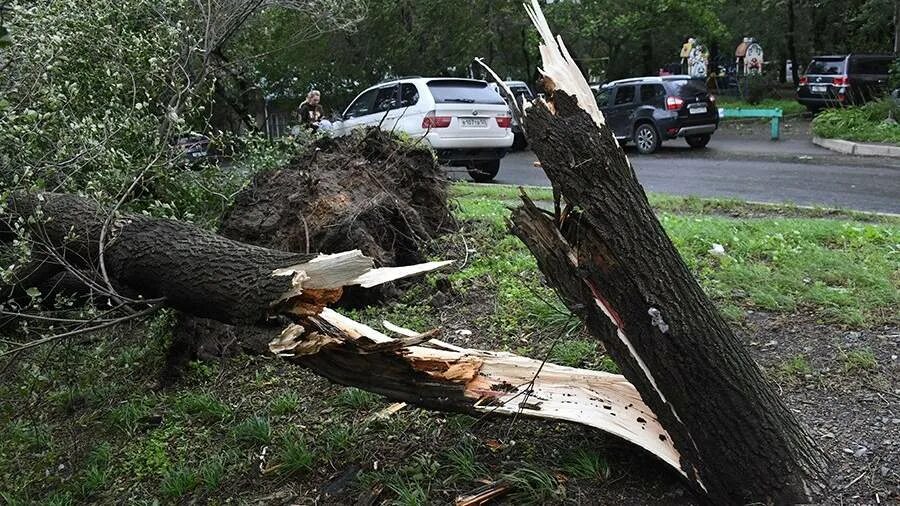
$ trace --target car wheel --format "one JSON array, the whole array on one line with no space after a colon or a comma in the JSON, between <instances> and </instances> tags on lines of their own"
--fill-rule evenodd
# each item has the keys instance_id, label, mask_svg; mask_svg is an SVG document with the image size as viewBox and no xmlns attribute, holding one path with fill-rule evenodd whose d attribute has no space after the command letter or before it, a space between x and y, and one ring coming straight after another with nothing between
<instances>
[{"instance_id":1,"label":"car wheel","mask_svg":"<svg viewBox=\"0 0 900 506\"><path fill-rule=\"evenodd\" d=\"M705 148L709 142L711 138L711 134L704 134L700 135L691 135L684 137L689 146L693 148Z\"/></svg>"},{"instance_id":2,"label":"car wheel","mask_svg":"<svg viewBox=\"0 0 900 506\"><path fill-rule=\"evenodd\" d=\"M496 160L470 162L467 166L467 172L474 181L480 183L486 183L491 181L495 178L499 171L500 165L500 159Z\"/></svg>"},{"instance_id":3,"label":"car wheel","mask_svg":"<svg viewBox=\"0 0 900 506\"><path fill-rule=\"evenodd\" d=\"M652 124L644 123L637 126L634 133L634 142L639 153L644 154L652 154L660 147L660 139L658 133Z\"/></svg>"},{"instance_id":4,"label":"car wheel","mask_svg":"<svg viewBox=\"0 0 900 506\"><path fill-rule=\"evenodd\" d=\"M818 114L822 108L810 106L807 106L807 110L810 115L814 116Z\"/></svg>"}]
</instances>

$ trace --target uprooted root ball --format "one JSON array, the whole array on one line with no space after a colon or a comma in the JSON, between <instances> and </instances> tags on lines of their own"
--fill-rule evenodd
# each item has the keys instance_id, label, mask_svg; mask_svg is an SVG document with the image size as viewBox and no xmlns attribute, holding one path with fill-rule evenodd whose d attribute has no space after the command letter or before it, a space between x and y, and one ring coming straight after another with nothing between
<instances>
[{"instance_id":1,"label":"uprooted root ball","mask_svg":"<svg viewBox=\"0 0 900 506\"><path fill-rule=\"evenodd\" d=\"M429 239L457 228L448 204L448 179L427 147L412 140L405 140L377 129L371 129L353 136L336 140L324 139L283 168L258 174L249 186L236 197L234 205L223 221L221 233L230 238L271 248L297 252L335 252L356 249L373 258L378 266L407 265L424 261L423 247Z\"/></svg>"}]
</instances>

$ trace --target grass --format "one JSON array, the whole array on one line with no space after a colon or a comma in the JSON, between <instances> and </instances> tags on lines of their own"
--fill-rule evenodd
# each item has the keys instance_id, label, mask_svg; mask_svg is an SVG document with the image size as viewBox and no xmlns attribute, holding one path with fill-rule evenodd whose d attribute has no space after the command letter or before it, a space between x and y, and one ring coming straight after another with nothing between
<instances>
[{"instance_id":1,"label":"grass","mask_svg":"<svg viewBox=\"0 0 900 506\"><path fill-rule=\"evenodd\" d=\"M502 479L511 485L512 491L509 497L515 502L512 504L537 505L549 504L561 502L565 497L565 489L559 481L552 475L544 470L531 467L524 466L510 473L502 474Z\"/></svg>"},{"instance_id":2,"label":"grass","mask_svg":"<svg viewBox=\"0 0 900 506\"><path fill-rule=\"evenodd\" d=\"M282 416L294 413L297 409L300 403L300 397L296 392L290 391L292 392L287 392L275 398L270 404L269 413L274 416Z\"/></svg>"},{"instance_id":3,"label":"grass","mask_svg":"<svg viewBox=\"0 0 900 506\"><path fill-rule=\"evenodd\" d=\"M751 104L745 100L735 97L717 96L717 106L731 108L758 109L771 109L778 108L782 109L784 115L795 115L805 113L807 108L794 99L774 99L772 98L764 99L757 104Z\"/></svg>"},{"instance_id":4,"label":"grass","mask_svg":"<svg viewBox=\"0 0 900 506\"><path fill-rule=\"evenodd\" d=\"M485 479L506 479L515 486L506 501L511 504L549 504L565 500L567 487L573 501L611 479L605 456L585 449L603 447L596 431L567 424L486 419L435 413L408 407L383 420L370 420L371 412L383 405L382 397L361 390L336 386L300 368L272 358L242 355L215 362L192 362L175 388L158 388L158 378L171 337L173 314L163 312L147 325L118 328L20 356L0 383L0 502L7 504L164 503L254 503L289 486L301 490L318 489L354 465L362 466L356 487L383 486L386 501L398 504L449 503ZM789 315L800 313L850 328L894 324L900 268L898 251L900 220L851 212L753 205L731 200L680 198L651 195L651 200L677 247L716 303L735 322L754 309ZM470 250L464 269L444 273L467 304L448 322L428 301L432 292L424 282L404 287L401 299L388 306L353 312L374 325L385 319L416 330L470 328L472 344L544 358L553 342L560 340L552 361L616 372L615 362L597 350L552 291L543 286L533 258L519 240L506 234L507 205L516 204L516 188L459 184L451 187L465 221L461 233L435 242L431 255L463 259L463 236ZM865 348L840 349L829 374L871 376L879 371L875 353ZM804 375L810 357L796 356L782 364L790 374ZM716 258L708 253L711 242L725 245L726 256ZM551 198L548 190L528 190L543 201ZM503 439L500 450L485 444L487 439ZM564 487L554 470L573 478ZM259 474L260 461L275 472Z\"/></svg>"},{"instance_id":5,"label":"grass","mask_svg":"<svg viewBox=\"0 0 900 506\"><path fill-rule=\"evenodd\" d=\"M177 499L182 497L193 491L200 483L200 478L192 471L185 467L178 467L169 471L164 477L160 486L160 490L163 497L173 499Z\"/></svg>"},{"instance_id":6,"label":"grass","mask_svg":"<svg viewBox=\"0 0 900 506\"><path fill-rule=\"evenodd\" d=\"M573 340L560 342L555 345L551 354L551 361L564 365L574 367L578 367L585 363L596 354L597 342L589 340Z\"/></svg>"},{"instance_id":7,"label":"grass","mask_svg":"<svg viewBox=\"0 0 900 506\"><path fill-rule=\"evenodd\" d=\"M478 462L476 456L474 448L468 441L456 447L449 449L445 454L451 474L454 478L468 481L472 481L489 476L489 472L487 468Z\"/></svg>"},{"instance_id":8,"label":"grass","mask_svg":"<svg viewBox=\"0 0 900 506\"><path fill-rule=\"evenodd\" d=\"M177 399L174 406L176 410L189 417L205 422L221 420L230 414L228 407L208 394L201 394L189 392Z\"/></svg>"},{"instance_id":9,"label":"grass","mask_svg":"<svg viewBox=\"0 0 900 506\"><path fill-rule=\"evenodd\" d=\"M806 356L799 354L786 360L779 368L779 372L783 377L791 379L800 379L812 373L812 369Z\"/></svg>"},{"instance_id":10,"label":"grass","mask_svg":"<svg viewBox=\"0 0 900 506\"><path fill-rule=\"evenodd\" d=\"M302 438L291 434L286 437L283 443L280 455L279 471L287 475L297 475L305 473L311 470L316 460L316 454Z\"/></svg>"},{"instance_id":11,"label":"grass","mask_svg":"<svg viewBox=\"0 0 900 506\"><path fill-rule=\"evenodd\" d=\"M368 410L373 408L379 403L381 398L379 395L354 387L347 387L339 394L335 400L337 404L343 407L354 410Z\"/></svg>"},{"instance_id":12,"label":"grass","mask_svg":"<svg viewBox=\"0 0 900 506\"><path fill-rule=\"evenodd\" d=\"M581 448L566 460L562 468L575 478L598 481L603 482L609 479L611 473L610 468L606 460L601 456L595 453L587 452Z\"/></svg>"},{"instance_id":13,"label":"grass","mask_svg":"<svg viewBox=\"0 0 900 506\"><path fill-rule=\"evenodd\" d=\"M862 142L885 143L900 145L900 125L897 121L900 116L900 107L889 97L860 106L856 106L828 109L818 114L812 123L812 129L815 135L827 138L834 138Z\"/></svg>"},{"instance_id":14,"label":"grass","mask_svg":"<svg viewBox=\"0 0 900 506\"><path fill-rule=\"evenodd\" d=\"M774 210L786 216L758 217L765 207L740 204L734 201L670 198L650 198L668 235L707 292L732 321L740 321L747 309L786 313L798 311L811 312L826 322L863 327L889 322L900 306L898 291L900 220L883 216L872 222L858 220L859 215L812 209L804 210L782 206ZM508 212L502 203L511 202L518 190L492 185L486 189L463 184L454 187L462 215L479 214L478 228L473 228L475 254L470 256L468 269L452 274L451 279L470 283L489 276L498 287L499 315L509 315L509 328L525 321L537 321L541 327L547 324L535 311L555 297L536 282L518 281L513 276L535 271L534 261L521 241L503 234ZM708 251L713 243L722 244L727 252L724 257L711 256ZM707 213L716 210L723 213L756 215L752 220Z\"/></svg>"},{"instance_id":15,"label":"grass","mask_svg":"<svg viewBox=\"0 0 900 506\"><path fill-rule=\"evenodd\" d=\"M843 367L845 373L865 373L873 371L877 368L877 361L873 352L868 349L863 349L847 351L839 348L839 353Z\"/></svg>"},{"instance_id":16,"label":"grass","mask_svg":"<svg viewBox=\"0 0 900 506\"><path fill-rule=\"evenodd\" d=\"M233 435L236 441L253 444L263 444L268 443L271 439L272 430L268 420L262 417L252 417L235 426L233 430Z\"/></svg>"}]
</instances>

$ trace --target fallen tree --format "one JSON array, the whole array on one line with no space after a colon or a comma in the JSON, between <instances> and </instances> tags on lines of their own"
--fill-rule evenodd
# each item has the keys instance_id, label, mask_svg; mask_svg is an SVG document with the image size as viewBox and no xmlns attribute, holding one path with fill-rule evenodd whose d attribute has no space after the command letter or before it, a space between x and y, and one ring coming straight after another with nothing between
<instances>
[{"instance_id":1,"label":"fallen tree","mask_svg":"<svg viewBox=\"0 0 900 506\"><path fill-rule=\"evenodd\" d=\"M107 272L110 284L126 293L132 301L154 301L195 316L241 325L286 321L291 322L267 346L276 355L338 383L355 386L427 408L478 415L514 415L573 422L591 426L633 442L679 470L680 458L671 438L631 384L620 375L564 367L510 354L460 348L435 339L437 330L420 334L385 323L387 329L401 337L393 338L328 309L347 286L371 286L440 268L450 262L432 262L402 267L374 268L372 259L354 251L325 255L294 254L240 243L180 222L123 213L113 221L108 241L102 241L108 210L78 196L43 193L13 195L6 220L23 218L47 255L57 259L56 266L85 279L100 277L97 272Z\"/></svg>"},{"instance_id":2,"label":"fallen tree","mask_svg":"<svg viewBox=\"0 0 900 506\"><path fill-rule=\"evenodd\" d=\"M554 38L535 0L530 13L541 34L545 85L553 93L547 102L539 100L525 112L523 122L530 144L552 184L557 201L554 213L544 212L523 195L524 206L512 211L513 232L530 248L547 280L573 312L583 319L592 335L603 343L617 364L670 434L681 457L680 468L698 492L717 504L771 503L778 504L806 503L824 489L825 456L767 380L703 291L656 218L631 165L599 111L589 87L559 38Z\"/></svg>"}]
</instances>

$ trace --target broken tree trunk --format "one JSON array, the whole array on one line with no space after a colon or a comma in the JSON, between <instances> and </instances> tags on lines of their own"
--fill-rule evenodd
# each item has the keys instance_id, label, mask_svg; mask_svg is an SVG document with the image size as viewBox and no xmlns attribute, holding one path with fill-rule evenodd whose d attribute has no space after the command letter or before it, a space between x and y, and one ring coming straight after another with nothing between
<instances>
[{"instance_id":1,"label":"broken tree trunk","mask_svg":"<svg viewBox=\"0 0 900 506\"><path fill-rule=\"evenodd\" d=\"M524 197L526 206L513 211L513 232L528 245L549 283L605 347L673 437L682 456L682 470L717 504L742 504L750 502L789 504L808 501L811 493L821 489L824 458L808 434L768 382L701 289L655 217L643 191L609 129L598 130L584 111L572 109L572 97L556 92L557 116L542 106L533 107L526 122L533 148L549 177L566 201L569 212L558 219L540 210Z\"/></svg>"},{"instance_id":2,"label":"broken tree trunk","mask_svg":"<svg viewBox=\"0 0 900 506\"><path fill-rule=\"evenodd\" d=\"M175 220L157 219L141 215L124 214L111 221L105 242L101 247L102 231L110 211L78 196L48 193L30 194L19 193L11 196L7 221L22 217L29 223L36 249L43 257L41 276L50 276L66 270L80 275L88 282L99 279L101 249L106 271L113 286L146 299L164 298L167 305L188 314L234 324L252 324L279 314L310 314L337 300L345 286L371 286L434 269L449 262L430 263L414 266L373 269L373 260L356 251L325 255L292 253L241 243ZM39 282L31 272L19 277L31 283ZM97 286L104 281L92 281Z\"/></svg>"},{"instance_id":3,"label":"broken tree trunk","mask_svg":"<svg viewBox=\"0 0 900 506\"><path fill-rule=\"evenodd\" d=\"M671 438L631 384L620 375L564 367L506 353L464 349L432 339L436 332L420 334L385 323L385 328L403 337L395 339L328 309L346 285L370 286L439 268L449 262L433 262L404 267L373 269L372 260L355 251L324 255L298 255L239 243L180 222L125 214L115 220L103 255L112 284L144 298L163 298L169 306L194 315L245 324L277 317L292 321L268 346L273 353L340 384L355 386L427 408L478 415L515 415L580 423L626 439L680 470L680 456ZM37 241L36 245L71 270L98 272L102 230L109 211L77 196L44 193L14 195L7 208L7 220L24 219Z\"/></svg>"},{"instance_id":4,"label":"broken tree trunk","mask_svg":"<svg viewBox=\"0 0 900 506\"><path fill-rule=\"evenodd\" d=\"M610 129L605 124L582 75L573 66L560 39L554 39L536 4L531 14L544 39L542 51L547 79L556 89L549 103L538 101L525 113L524 124L530 144L564 206L551 215L523 196L525 206L512 211L513 232L525 242L551 286L603 344L671 436L681 457L680 468L701 495L705 495L715 504L775 503L788 504L810 501L811 495L822 489L825 458L811 438L771 386L700 287L655 216L629 162Z\"/></svg>"}]
</instances>

